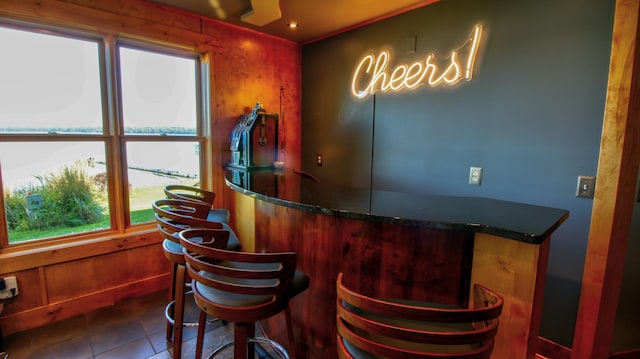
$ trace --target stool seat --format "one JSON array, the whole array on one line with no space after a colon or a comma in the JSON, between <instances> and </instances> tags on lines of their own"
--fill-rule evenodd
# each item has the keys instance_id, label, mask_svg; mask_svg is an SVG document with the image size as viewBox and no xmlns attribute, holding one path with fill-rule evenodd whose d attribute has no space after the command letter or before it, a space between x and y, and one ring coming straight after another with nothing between
<instances>
[{"instance_id":1,"label":"stool seat","mask_svg":"<svg viewBox=\"0 0 640 359\"><path fill-rule=\"evenodd\" d=\"M206 219L210 221L225 223L228 223L230 219L230 211L227 209L219 208L215 208L217 209L210 209L208 214L207 215Z\"/></svg>"},{"instance_id":2,"label":"stool seat","mask_svg":"<svg viewBox=\"0 0 640 359\"><path fill-rule=\"evenodd\" d=\"M253 295L233 293L209 287L196 281L195 285L198 291L205 299L224 306L243 307L251 307L267 303L273 300L273 295ZM309 288L310 278L304 273L299 271L295 271L289 295L293 297ZM266 266L241 264L224 261L219 264L223 266L239 268L251 270L261 270L267 267L275 270L275 266L269 264ZM252 286L263 285L260 280L246 279L231 281L243 285ZM221 277L202 271L199 273L205 277L212 279L221 279Z\"/></svg>"}]
</instances>

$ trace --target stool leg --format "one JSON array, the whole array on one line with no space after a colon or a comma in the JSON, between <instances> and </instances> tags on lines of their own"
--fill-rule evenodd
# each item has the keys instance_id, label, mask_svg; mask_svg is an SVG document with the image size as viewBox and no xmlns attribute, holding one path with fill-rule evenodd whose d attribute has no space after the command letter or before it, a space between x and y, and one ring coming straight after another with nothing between
<instances>
[{"instance_id":1,"label":"stool leg","mask_svg":"<svg viewBox=\"0 0 640 359\"><path fill-rule=\"evenodd\" d=\"M169 288L169 303L174 302L175 298L176 274L177 264L173 262L171 273L172 278L172 282ZM173 337L173 326L168 320L166 331L166 340L171 341ZM171 308L169 313L172 318L174 318L174 310L175 304Z\"/></svg>"},{"instance_id":2,"label":"stool leg","mask_svg":"<svg viewBox=\"0 0 640 359\"><path fill-rule=\"evenodd\" d=\"M196 350L195 359L201 359L203 350L204 333L205 331L206 319L207 315L205 311L201 310L199 316L197 336L196 343Z\"/></svg>"},{"instance_id":3,"label":"stool leg","mask_svg":"<svg viewBox=\"0 0 640 359\"><path fill-rule=\"evenodd\" d=\"M248 338L252 338L256 336L256 332L255 328L257 323L252 323L247 325L247 348L248 358L253 359L255 359L255 347L256 343L252 341L249 341Z\"/></svg>"},{"instance_id":4,"label":"stool leg","mask_svg":"<svg viewBox=\"0 0 640 359\"><path fill-rule=\"evenodd\" d=\"M252 326L254 329L254 323L234 323L234 359L248 359L248 338L250 334Z\"/></svg>"},{"instance_id":5,"label":"stool leg","mask_svg":"<svg viewBox=\"0 0 640 359\"><path fill-rule=\"evenodd\" d=\"M293 332L291 313L289 305L285 308L285 318L286 322L289 345L290 358L295 359L296 357L296 345Z\"/></svg>"},{"instance_id":6,"label":"stool leg","mask_svg":"<svg viewBox=\"0 0 640 359\"><path fill-rule=\"evenodd\" d=\"M185 289L186 267L182 265L177 265L176 274L175 303L173 312L174 310L173 352L173 359L181 359L182 341L183 333L184 311Z\"/></svg>"}]
</instances>

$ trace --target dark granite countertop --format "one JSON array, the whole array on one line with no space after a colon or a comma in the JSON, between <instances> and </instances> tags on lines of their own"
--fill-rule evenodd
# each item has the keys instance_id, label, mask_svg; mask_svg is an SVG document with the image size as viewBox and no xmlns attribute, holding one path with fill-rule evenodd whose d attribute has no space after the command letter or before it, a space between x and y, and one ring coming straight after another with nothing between
<instances>
[{"instance_id":1,"label":"dark granite countertop","mask_svg":"<svg viewBox=\"0 0 640 359\"><path fill-rule=\"evenodd\" d=\"M231 189L264 201L301 210L335 216L386 223L428 227L438 229L479 232L486 233L534 244L539 244L551 235L569 216L569 212L565 210L515 202L478 197L441 196L359 189L340 187L318 181L312 176L291 170L275 171L268 169L248 171L230 168L226 175L226 183Z\"/></svg>"}]
</instances>

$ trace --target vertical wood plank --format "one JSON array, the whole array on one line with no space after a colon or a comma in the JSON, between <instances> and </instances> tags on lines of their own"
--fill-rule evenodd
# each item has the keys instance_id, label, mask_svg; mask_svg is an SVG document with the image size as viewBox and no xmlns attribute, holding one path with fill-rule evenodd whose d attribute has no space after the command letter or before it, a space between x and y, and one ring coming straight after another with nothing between
<instances>
[{"instance_id":1,"label":"vertical wood plank","mask_svg":"<svg viewBox=\"0 0 640 359\"><path fill-rule=\"evenodd\" d=\"M541 316L544 285L548 256L550 239L548 238L539 245L535 245L477 232L475 237L471 283L480 283L502 295L504 299L504 305L493 354L495 358L520 358L535 359Z\"/></svg>"},{"instance_id":2,"label":"vertical wood plank","mask_svg":"<svg viewBox=\"0 0 640 359\"><path fill-rule=\"evenodd\" d=\"M640 155L640 92L638 78L640 67L637 42L638 32L639 0L617 0L616 6L609 78L593 209L578 312L573 346L572 359L595 359L608 357L611 345L628 241Z\"/></svg>"},{"instance_id":3,"label":"vertical wood plank","mask_svg":"<svg viewBox=\"0 0 640 359\"><path fill-rule=\"evenodd\" d=\"M255 252L255 219L254 200L246 196L234 191L231 195L234 197L233 206L230 210L231 221L230 225L233 229L239 240L243 251L251 252Z\"/></svg>"}]
</instances>

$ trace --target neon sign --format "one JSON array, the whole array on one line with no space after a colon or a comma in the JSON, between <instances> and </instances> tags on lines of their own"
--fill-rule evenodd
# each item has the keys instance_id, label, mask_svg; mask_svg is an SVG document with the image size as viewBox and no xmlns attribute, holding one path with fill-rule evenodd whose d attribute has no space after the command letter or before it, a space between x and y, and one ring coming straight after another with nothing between
<instances>
[{"instance_id":1,"label":"neon sign","mask_svg":"<svg viewBox=\"0 0 640 359\"><path fill-rule=\"evenodd\" d=\"M448 64L440 65L436 63L436 57L434 53L430 53L422 60L407 64L401 64L389 71L390 52L386 50L381 51L377 56L370 54L363 57L356 67L352 78L351 91L354 96L361 99L377 92L400 91L404 89L413 90L425 85L432 87L443 85L453 85L463 80L471 81L479 45L482 35L482 26L478 23L473 29L468 40L461 47L450 52Z\"/></svg>"}]
</instances>

